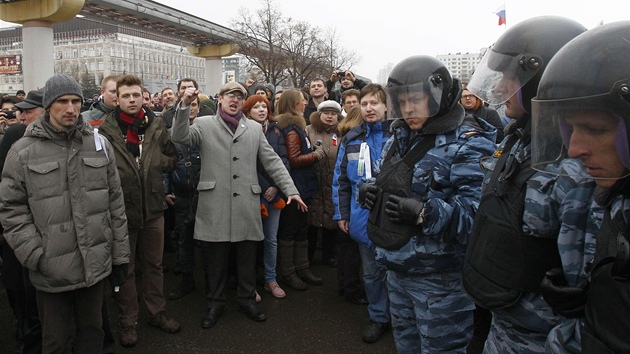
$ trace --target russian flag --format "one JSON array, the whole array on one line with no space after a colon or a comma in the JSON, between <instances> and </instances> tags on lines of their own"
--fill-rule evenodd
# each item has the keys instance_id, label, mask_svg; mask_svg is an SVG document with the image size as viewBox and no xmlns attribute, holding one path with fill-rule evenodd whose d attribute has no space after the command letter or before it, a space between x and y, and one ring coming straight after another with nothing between
<instances>
[{"instance_id":1,"label":"russian flag","mask_svg":"<svg viewBox=\"0 0 630 354\"><path fill-rule=\"evenodd\" d=\"M506 24L506 17L505 4L502 4L495 12L495 14L499 17L498 24L499 26L502 25Z\"/></svg>"}]
</instances>

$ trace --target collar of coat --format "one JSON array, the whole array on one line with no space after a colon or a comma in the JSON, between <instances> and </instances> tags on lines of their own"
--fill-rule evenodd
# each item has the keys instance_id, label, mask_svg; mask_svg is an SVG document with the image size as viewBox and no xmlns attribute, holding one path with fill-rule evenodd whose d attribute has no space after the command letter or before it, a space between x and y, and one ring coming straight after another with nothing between
<instances>
[{"instance_id":1,"label":"collar of coat","mask_svg":"<svg viewBox=\"0 0 630 354\"><path fill-rule=\"evenodd\" d=\"M333 132L338 133L337 127L339 123L332 125L334 126L329 126L325 124L322 122L320 114L316 111L311 114L310 118L311 128L318 132L323 132L325 131L329 133Z\"/></svg>"},{"instance_id":2,"label":"collar of coat","mask_svg":"<svg viewBox=\"0 0 630 354\"><path fill-rule=\"evenodd\" d=\"M48 112L45 112L44 114L27 127L24 136L28 136L47 139L58 140L65 140L74 139L81 141L83 135L91 134L92 132L90 128L85 124L81 115L80 114L75 125L68 130L62 130L50 123L50 117Z\"/></svg>"},{"instance_id":3,"label":"collar of coat","mask_svg":"<svg viewBox=\"0 0 630 354\"><path fill-rule=\"evenodd\" d=\"M437 135L446 133L454 130L460 126L464 120L466 114L463 107L460 105L455 105L454 109L440 117L430 117L422 129L422 134L433 134ZM393 122L391 126L392 130L407 125L406 121L401 118Z\"/></svg>"},{"instance_id":4,"label":"collar of coat","mask_svg":"<svg viewBox=\"0 0 630 354\"><path fill-rule=\"evenodd\" d=\"M292 125L296 126L303 131L306 127L306 122L304 118L299 116L293 115L290 113L285 113L276 117L277 121L277 128L282 130Z\"/></svg>"}]
</instances>

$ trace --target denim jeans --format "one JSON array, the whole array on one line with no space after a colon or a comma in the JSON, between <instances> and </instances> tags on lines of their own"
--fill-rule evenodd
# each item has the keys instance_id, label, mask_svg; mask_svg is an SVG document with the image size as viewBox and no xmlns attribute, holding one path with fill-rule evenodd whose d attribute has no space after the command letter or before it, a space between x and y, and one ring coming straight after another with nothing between
<instances>
[{"instance_id":1,"label":"denim jeans","mask_svg":"<svg viewBox=\"0 0 630 354\"><path fill-rule=\"evenodd\" d=\"M262 219L264 238L264 252L263 256L264 264L264 276L266 282L276 282L277 247L278 248L277 236L281 211L281 209L277 209L272 206L268 207L268 216Z\"/></svg>"},{"instance_id":2,"label":"denim jeans","mask_svg":"<svg viewBox=\"0 0 630 354\"><path fill-rule=\"evenodd\" d=\"M190 205L192 198L177 195L174 204L175 220L175 231L178 237L177 241L178 245L177 252L177 261L179 262L182 272L187 273L193 272L195 263L194 232L194 223L190 224L185 223L186 220L190 211Z\"/></svg>"},{"instance_id":3,"label":"denim jeans","mask_svg":"<svg viewBox=\"0 0 630 354\"><path fill-rule=\"evenodd\" d=\"M378 264L375 259L375 251L372 249L360 243L359 247L364 273L363 278L366 295L369 302L368 309L369 317L371 321L382 323L389 323L390 319L389 302L386 281L386 272L385 268Z\"/></svg>"}]
</instances>

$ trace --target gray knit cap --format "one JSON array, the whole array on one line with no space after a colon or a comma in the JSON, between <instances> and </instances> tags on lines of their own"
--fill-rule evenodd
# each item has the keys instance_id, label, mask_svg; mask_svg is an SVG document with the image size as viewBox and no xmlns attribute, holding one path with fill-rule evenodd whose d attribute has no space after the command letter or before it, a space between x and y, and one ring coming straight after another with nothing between
<instances>
[{"instance_id":1,"label":"gray knit cap","mask_svg":"<svg viewBox=\"0 0 630 354\"><path fill-rule=\"evenodd\" d=\"M71 77L64 74L57 74L50 78L49 78L45 84L42 104L45 109L49 108L55 100L64 95L76 95L80 97L83 102L83 95L82 90L78 83Z\"/></svg>"}]
</instances>

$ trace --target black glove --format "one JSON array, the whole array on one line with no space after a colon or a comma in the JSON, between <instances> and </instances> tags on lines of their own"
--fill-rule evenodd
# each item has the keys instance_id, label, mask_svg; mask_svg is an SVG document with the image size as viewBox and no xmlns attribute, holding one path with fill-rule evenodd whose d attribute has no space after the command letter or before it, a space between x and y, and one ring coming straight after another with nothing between
<instances>
[{"instance_id":1,"label":"black glove","mask_svg":"<svg viewBox=\"0 0 630 354\"><path fill-rule=\"evenodd\" d=\"M116 291L116 289L123 285L126 281L128 269L128 263L117 265L112 265L112 271L109 277L111 287Z\"/></svg>"},{"instance_id":2,"label":"black glove","mask_svg":"<svg viewBox=\"0 0 630 354\"><path fill-rule=\"evenodd\" d=\"M418 225L423 222L421 215L424 206L423 202L416 198L405 198L394 195L390 195L386 203L385 208L386 213L389 217L391 222L401 224Z\"/></svg>"},{"instance_id":3,"label":"black glove","mask_svg":"<svg viewBox=\"0 0 630 354\"><path fill-rule=\"evenodd\" d=\"M377 199L377 195L379 188L373 183L365 183L359 187L358 198L360 206L363 208L370 210L373 208L376 203Z\"/></svg>"},{"instance_id":4,"label":"black glove","mask_svg":"<svg viewBox=\"0 0 630 354\"><path fill-rule=\"evenodd\" d=\"M546 273L542 281L540 288L541 293L546 302L551 306L555 313L559 314L568 318L583 317L585 305L587 300L588 290L588 283L584 282L575 287L568 287L561 268L554 268Z\"/></svg>"}]
</instances>

